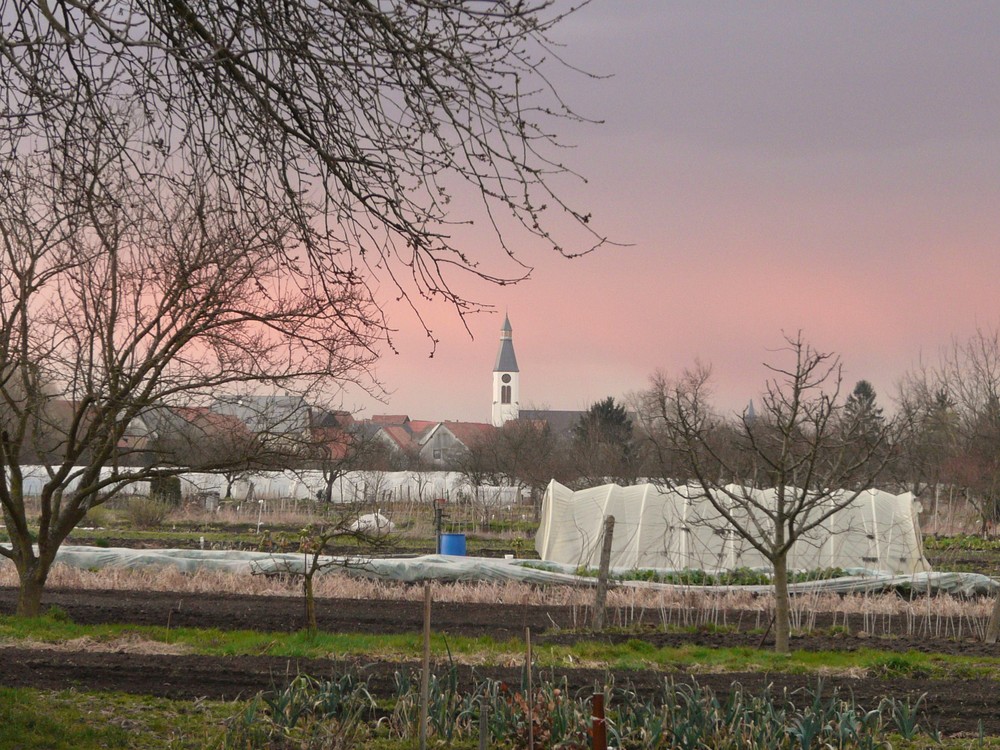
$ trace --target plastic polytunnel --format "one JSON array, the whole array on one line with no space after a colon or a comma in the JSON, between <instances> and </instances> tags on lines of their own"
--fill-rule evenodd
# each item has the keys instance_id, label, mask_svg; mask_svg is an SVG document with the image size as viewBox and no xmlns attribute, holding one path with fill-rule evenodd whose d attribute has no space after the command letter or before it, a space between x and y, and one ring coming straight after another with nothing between
<instances>
[{"instance_id":1,"label":"plastic polytunnel","mask_svg":"<svg viewBox=\"0 0 1000 750\"><path fill-rule=\"evenodd\" d=\"M662 489L651 483L626 487L609 484L576 492L552 480L545 494L535 548L543 560L570 565L599 566L604 518L615 516L611 562L612 568L720 571L741 568L770 568L770 563L745 539L741 538L702 492L688 488ZM922 552L917 517L919 508L910 493L897 495L877 490L864 490L817 528L803 535L789 552L788 563L791 570L813 570L825 568L865 569L905 575L931 570ZM773 506L775 491L729 487L749 500L726 508L736 519L758 524L762 534L771 532L765 510ZM749 508L758 507L751 520Z\"/></svg>"}]
</instances>

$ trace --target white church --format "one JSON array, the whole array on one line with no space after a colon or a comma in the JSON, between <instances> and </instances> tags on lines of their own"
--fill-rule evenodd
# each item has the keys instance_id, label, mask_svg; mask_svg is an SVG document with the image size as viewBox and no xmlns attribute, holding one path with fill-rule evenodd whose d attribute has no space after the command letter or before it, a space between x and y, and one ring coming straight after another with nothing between
<instances>
[{"instance_id":1,"label":"white church","mask_svg":"<svg viewBox=\"0 0 1000 750\"><path fill-rule=\"evenodd\" d=\"M512 337L512 327L506 314L501 331L500 344L493 373L493 387L491 421L495 427L501 427L506 421L519 418L519 372Z\"/></svg>"},{"instance_id":2,"label":"white church","mask_svg":"<svg viewBox=\"0 0 1000 750\"><path fill-rule=\"evenodd\" d=\"M578 410L521 409L520 386L520 373L515 353L509 316L506 315L501 330L500 343L493 372L491 422L494 427L501 427L508 421L520 419L546 422L553 431L559 433L568 433L585 412Z\"/></svg>"}]
</instances>

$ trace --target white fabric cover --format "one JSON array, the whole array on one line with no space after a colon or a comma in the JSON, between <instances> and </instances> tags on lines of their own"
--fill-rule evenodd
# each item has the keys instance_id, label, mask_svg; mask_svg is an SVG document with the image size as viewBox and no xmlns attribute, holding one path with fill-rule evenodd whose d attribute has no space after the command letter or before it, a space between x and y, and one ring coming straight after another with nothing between
<instances>
[{"instance_id":1,"label":"white fabric cover","mask_svg":"<svg viewBox=\"0 0 1000 750\"><path fill-rule=\"evenodd\" d=\"M575 492L553 480L548 487L542 505L541 522L536 537L536 549L542 560L592 567L599 566L604 517L615 516L611 563L612 568L719 571L740 568L770 568L770 563L727 523L706 498L686 488L670 490L647 484L625 487L606 485ZM906 575L931 569L922 553L914 499L910 493L896 495L876 490L865 490L843 509L795 543L788 556L789 570L813 570L825 568L862 568ZM773 490L751 490L755 501L765 505L773 500ZM766 519L758 512L757 519L767 530ZM730 509L738 519L742 506Z\"/></svg>"}]
</instances>

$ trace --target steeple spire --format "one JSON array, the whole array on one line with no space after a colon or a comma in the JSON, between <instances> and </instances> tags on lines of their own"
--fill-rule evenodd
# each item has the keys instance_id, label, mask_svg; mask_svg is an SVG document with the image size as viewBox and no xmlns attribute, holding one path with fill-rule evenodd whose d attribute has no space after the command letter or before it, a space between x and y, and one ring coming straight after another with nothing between
<instances>
[{"instance_id":1,"label":"steeple spire","mask_svg":"<svg viewBox=\"0 0 1000 750\"><path fill-rule=\"evenodd\" d=\"M494 372L519 372L513 345L512 336L512 328L507 315L505 315L504 323L501 329L501 341L494 369Z\"/></svg>"}]
</instances>

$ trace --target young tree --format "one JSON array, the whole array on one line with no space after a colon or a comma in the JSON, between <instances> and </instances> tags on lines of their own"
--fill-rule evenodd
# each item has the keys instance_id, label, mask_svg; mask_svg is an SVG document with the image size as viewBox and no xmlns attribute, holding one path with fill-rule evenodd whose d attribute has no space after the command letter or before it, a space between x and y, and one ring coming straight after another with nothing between
<instances>
[{"instance_id":1,"label":"young tree","mask_svg":"<svg viewBox=\"0 0 1000 750\"><path fill-rule=\"evenodd\" d=\"M135 466L127 435L146 411L161 406L199 406L225 391L286 390L306 394L362 381L389 329L381 303L386 284L414 308L422 298L443 298L463 313L473 306L448 284L462 270L491 281L509 280L481 268L452 238L449 204L471 184L492 227L507 225L498 212L568 256L576 253L550 235L546 205L568 216L583 233L569 238L583 253L602 241L588 229L589 216L565 205L547 186L552 174L568 171L553 159L552 121L577 119L548 85L549 34L561 15L546 1L492 4L288 2L250 6L209 1L142 4L121 0L100 4L12 0L0 21L0 81L5 109L0 135L0 498L12 548L0 550L17 568L20 584L17 612L36 615L57 548L86 513L131 483L180 471L164 462ZM29 517L22 466L42 447L46 473L36 518ZM231 468L233 457L222 454L201 468ZM517 262L503 235L496 241Z\"/></svg>"},{"instance_id":2,"label":"young tree","mask_svg":"<svg viewBox=\"0 0 1000 750\"><path fill-rule=\"evenodd\" d=\"M361 523L361 505L352 504L324 508L321 520L302 529L297 534L284 536L278 540L279 544L292 544L302 556L301 566L291 564L283 557L277 568L285 574L302 576L305 614L305 625L308 633L315 634L318 629L315 604L314 579L317 574L335 568L343 569L360 567L375 554L388 548L390 544L389 527L367 526ZM338 543L350 545L357 553L340 559L329 559L330 547Z\"/></svg>"},{"instance_id":3,"label":"young tree","mask_svg":"<svg viewBox=\"0 0 1000 750\"><path fill-rule=\"evenodd\" d=\"M674 383L657 374L643 400L643 421L649 440L658 447L657 455L668 458L661 480L706 500L716 515L692 521L713 525L726 533L735 532L773 565L776 606L775 617L776 651L788 652L790 630L787 557L796 542L818 528L872 485L885 464L872 458L883 455L892 435L892 423L881 423L878 435L865 435L856 429L858 414L849 415L840 400L841 368L838 357L815 350L798 335L786 338L786 353L792 358L789 366L765 365L771 374L754 415L747 411L734 419L721 416L710 406L709 369L700 366Z\"/></svg>"}]
</instances>

